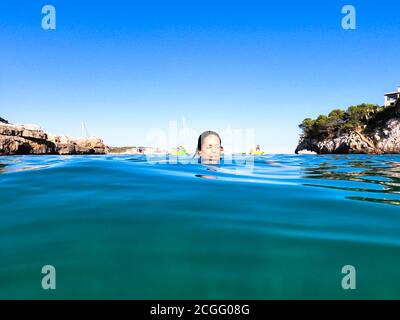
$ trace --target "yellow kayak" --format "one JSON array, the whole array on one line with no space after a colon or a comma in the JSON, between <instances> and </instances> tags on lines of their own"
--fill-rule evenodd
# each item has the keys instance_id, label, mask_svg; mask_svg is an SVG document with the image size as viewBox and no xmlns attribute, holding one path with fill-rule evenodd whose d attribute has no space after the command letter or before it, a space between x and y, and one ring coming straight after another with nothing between
<instances>
[{"instance_id":1,"label":"yellow kayak","mask_svg":"<svg viewBox=\"0 0 400 320\"><path fill-rule=\"evenodd\" d=\"M175 155L177 156L182 155L186 155L188 154L185 148L181 146L177 148L169 153L171 155Z\"/></svg>"},{"instance_id":2,"label":"yellow kayak","mask_svg":"<svg viewBox=\"0 0 400 320\"><path fill-rule=\"evenodd\" d=\"M263 155L266 154L262 151L251 151L250 154L255 155Z\"/></svg>"}]
</instances>

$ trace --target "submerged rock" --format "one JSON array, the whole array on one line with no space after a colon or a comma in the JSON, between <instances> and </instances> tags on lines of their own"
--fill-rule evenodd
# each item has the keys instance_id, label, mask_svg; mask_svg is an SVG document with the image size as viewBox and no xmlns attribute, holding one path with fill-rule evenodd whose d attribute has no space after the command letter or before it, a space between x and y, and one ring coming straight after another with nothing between
<instances>
[{"instance_id":1,"label":"submerged rock","mask_svg":"<svg viewBox=\"0 0 400 320\"><path fill-rule=\"evenodd\" d=\"M106 153L106 147L101 139L96 137L84 138L76 139L64 136L59 136L46 133L38 125L24 125L10 124L0 117L0 155L44 154L61 154L65 155L74 154L102 154Z\"/></svg>"}]
</instances>

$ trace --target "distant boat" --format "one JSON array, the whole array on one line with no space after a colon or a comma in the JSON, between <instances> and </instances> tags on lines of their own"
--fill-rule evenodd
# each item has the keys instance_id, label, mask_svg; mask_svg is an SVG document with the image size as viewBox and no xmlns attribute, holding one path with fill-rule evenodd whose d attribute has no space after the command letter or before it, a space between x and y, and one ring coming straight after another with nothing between
<instances>
[{"instance_id":1,"label":"distant boat","mask_svg":"<svg viewBox=\"0 0 400 320\"><path fill-rule=\"evenodd\" d=\"M251 151L250 154L255 155L263 155L266 153L263 151Z\"/></svg>"},{"instance_id":2,"label":"distant boat","mask_svg":"<svg viewBox=\"0 0 400 320\"><path fill-rule=\"evenodd\" d=\"M180 146L177 148L172 150L169 154L172 155L180 156L181 155L187 155L189 154L186 149L182 146Z\"/></svg>"},{"instance_id":3,"label":"distant boat","mask_svg":"<svg viewBox=\"0 0 400 320\"><path fill-rule=\"evenodd\" d=\"M262 151L260 145L255 146L257 147L251 149L249 154L254 155L264 155L265 153L266 152Z\"/></svg>"}]
</instances>

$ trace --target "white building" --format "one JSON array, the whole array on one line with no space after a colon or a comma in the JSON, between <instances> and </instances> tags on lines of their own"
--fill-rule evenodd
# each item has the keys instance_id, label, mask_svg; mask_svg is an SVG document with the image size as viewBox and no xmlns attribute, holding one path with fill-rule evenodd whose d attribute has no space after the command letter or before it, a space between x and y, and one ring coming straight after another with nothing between
<instances>
[{"instance_id":1,"label":"white building","mask_svg":"<svg viewBox=\"0 0 400 320\"><path fill-rule=\"evenodd\" d=\"M400 97L400 87L398 87L396 92L387 93L384 95L385 99L384 104L385 107L393 105Z\"/></svg>"}]
</instances>

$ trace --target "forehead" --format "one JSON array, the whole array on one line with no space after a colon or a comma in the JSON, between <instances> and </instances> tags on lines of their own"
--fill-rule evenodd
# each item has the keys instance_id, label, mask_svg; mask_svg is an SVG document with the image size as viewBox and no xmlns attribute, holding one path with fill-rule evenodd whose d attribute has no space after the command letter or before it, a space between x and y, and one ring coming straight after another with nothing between
<instances>
[{"instance_id":1,"label":"forehead","mask_svg":"<svg viewBox=\"0 0 400 320\"><path fill-rule=\"evenodd\" d=\"M206 144L207 145L212 144L210 145L220 144L220 140L217 135L212 134L207 136L203 139L202 144Z\"/></svg>"}]
</instances>

